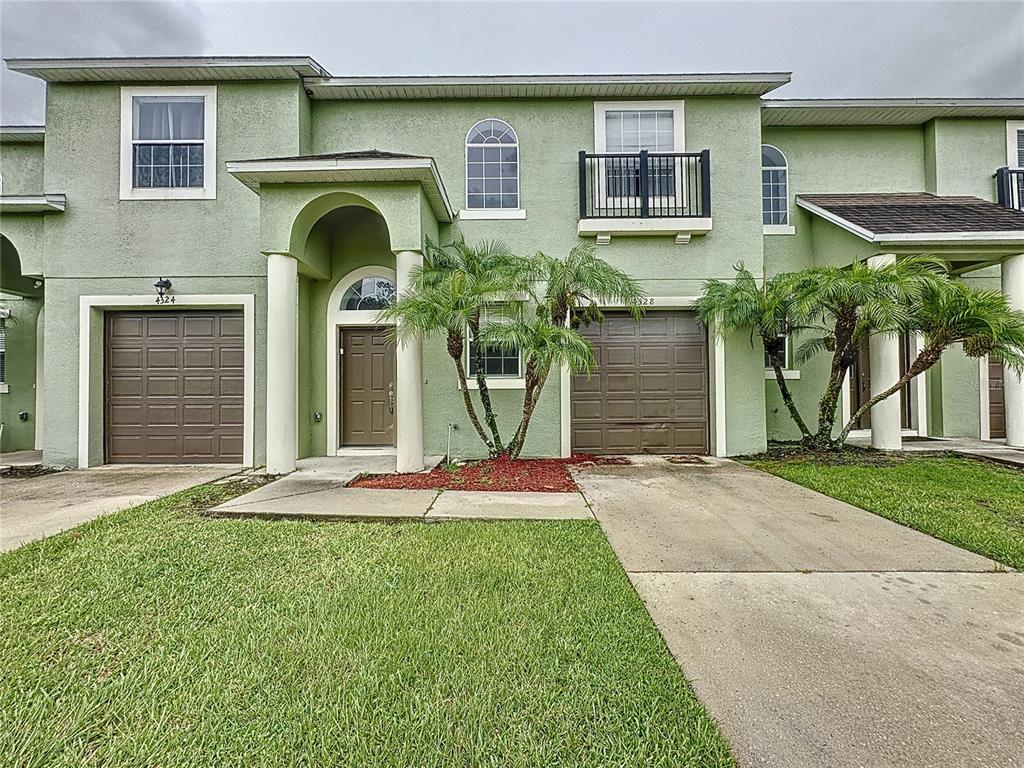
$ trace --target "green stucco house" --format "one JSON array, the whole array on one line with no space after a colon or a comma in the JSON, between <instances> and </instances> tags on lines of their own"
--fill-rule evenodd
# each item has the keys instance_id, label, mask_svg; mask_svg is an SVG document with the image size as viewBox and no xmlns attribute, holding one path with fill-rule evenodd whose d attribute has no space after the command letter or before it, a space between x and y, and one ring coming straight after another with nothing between
<instances>
[{"instance_id":1,"label":"green stucco house","mask_svg":"<svg viewBox=\"0 0 1024 768\"><path fill-rule=\"evenodd\" d=\"M644 319L636 324L610 306L605 324L588 328L600 358L596 374L550 381L537 410L525 454L674 452L737 455L763 450L767 440L795 435L764 362L764 350L745 333L720 337L697 325L691 309L705 279L730 277L737 261L763 276L816 264L937 253L962 279L1001 290L1024 310L1024 99L776 100L769 95L790 80L789 73L587 76L333 77L310 58L232 57L225 58L17 59L6 66L47 82L45 126L4 126L0 141L3 324L2 450L41 448L45 464L83 466L120 462L230 462L290 472L298 458L368 451L395 453L399 470L420 470L427 454L479 455L481 447L465 418L452 368L439 339L396 346L376 313L406 287L428 240L502 238L520 253L564 254L579 241L595 241L603 258L639 278L649 295ZM1024 445L1024 386L996 361L970 359L952 349L935 369L874 410L865 426L877 447L898 448L904 435L967 436ZM843 393L844 412L893 380L919 339L874 339ZM510 422L521 407L522 365L515 353L486 350L486 372L500 411ZM811 416L826 373L824 358L786 371L805 414Z\"/></svg>"}]
</instances>

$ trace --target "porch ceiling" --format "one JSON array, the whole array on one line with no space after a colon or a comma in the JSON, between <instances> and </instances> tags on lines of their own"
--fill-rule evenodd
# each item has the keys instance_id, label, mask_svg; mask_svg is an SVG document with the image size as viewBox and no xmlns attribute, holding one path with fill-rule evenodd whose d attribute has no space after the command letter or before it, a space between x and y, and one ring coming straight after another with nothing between
<instances>
[{"instance_id":1,"label":"porch ceiling","mask_svg":"<svg viewBox=\"0 0 1024 768\"><path fill-rule=\"evenodd\" d=\"M375 150L366 151L235 161L226 163L228 172L258 194L262 184L303 183L349 183L412 182L420 184L438 221L450 224L454 218L454 212L433 158L425 156L406 155Z\"/></svg>"},{"instance_id":2,"label":"porch ceiling","mask_svg":"<svg viewBox=\"0 0 1024 768\"><path fill-rule=\"evenodd\" d=\"M904 247L927 246L931 248L944 246L959 250L974 248L1008 247L1012 250L1024 248L1024 213L979 198L966 196L938 196L926 193L869 193L860 194L799 195L796 199L797 205L811 213L867 241L881 246Z\"/></svg>"}]
</instances>

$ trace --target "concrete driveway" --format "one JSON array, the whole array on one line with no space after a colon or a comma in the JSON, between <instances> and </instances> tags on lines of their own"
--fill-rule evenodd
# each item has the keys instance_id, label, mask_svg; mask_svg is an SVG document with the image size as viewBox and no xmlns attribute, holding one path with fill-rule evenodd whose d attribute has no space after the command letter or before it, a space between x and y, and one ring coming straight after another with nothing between
<instances>
[{"instance_id":1,"label":"concrete driveway","mask_svg":"<svg viewBox=\"0 0 1024 768\"><path fill-rule=\"evenodd\" d=\"M0 552L9 550L114 511L136 505L235 473L240 468L229 465L178 466L111 465L83 470L74 470L27 478L0 479Z\"/></svg>"},{"instance_id":2,"label":"concrete driveway","mask_svg":"<svg viewBox=\"0 0 1024 768\"><path fill-rule=\"evenodd\" d=\"M991 561L774 477L731 462L714 461L710 466L679 466L652 457L639 466L602 466L581 471L577 479L632 581L699 697L720 723L743 767L1022 766L1024 755L1024 574L1000 572Z\"/></svg>"}]
</instances>

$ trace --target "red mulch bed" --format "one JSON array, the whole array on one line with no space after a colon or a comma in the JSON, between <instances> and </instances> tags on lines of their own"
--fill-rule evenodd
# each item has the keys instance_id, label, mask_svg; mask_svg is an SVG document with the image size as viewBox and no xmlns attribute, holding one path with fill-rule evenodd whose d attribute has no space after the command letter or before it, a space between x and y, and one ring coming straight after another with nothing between
<instances>
[{"instance_id":1,"label":"red mulch bed","mask_svg":"<svg viewBox=\"0 0 1024 768\"><path fill-rule=\"evenodd\" d=\"M511 460L506 457L469 463L456 466L442 465L426 473L362 475L349 483L349 487L384 489L451 490L508 492L573 492L577 489L568 469L572 465L625 464L629 461L618 457L600 457L583 454L575 454L567 459L523 459Z\"/></svg>"}]
</instances>

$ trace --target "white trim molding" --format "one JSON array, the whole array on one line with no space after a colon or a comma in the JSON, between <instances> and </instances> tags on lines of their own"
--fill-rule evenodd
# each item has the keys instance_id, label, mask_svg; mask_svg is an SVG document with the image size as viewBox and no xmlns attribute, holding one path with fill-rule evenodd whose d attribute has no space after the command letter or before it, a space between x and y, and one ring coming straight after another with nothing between
<instances>
[{"instance_id":1,"label":"white trim molding","mask_svg":"<svg viewBox=\"0 0 1024 768\"><path fill-rule=\"evenodd\" d=\"M1007 164L1008 168L1019 168L1024 166L1019 159L1018 132L1024 131L1024 120L1011 120L1006 122L1006 142Z\"/></svg>"},{"instance_id":2,"label":"white trim molding","mask_svg":"<svg viewBox=\"0 0 1024 768\"><path fill-rule=\"evenodd\" d=\"M397 271L388 267L370 265L352 270L340 279L332 290L327 306L326 317L326 402L325 406L326 432L326 455L335 456L348 449L340 445L339 416L340 397L343 393L339 389L339 342L338 329L344 327L361 327L386 326L395 324L380 321L378 310L340 310L341 300L349 288L368 277L384 277L397 284Z\"/></svg>"},{"instance_id":3,"label":"white trim molding","mask_svg":"<svg viewBox=\"0 0 1024 768\"><path fill-rule=\"evenodd\" d=\"M606 121L606 112L611 111L626 111L633 110L646 111L669 110L673 111L673 147L672 152L679 153L685 152L685 117L684 112L685 102L681 100L646 100L642 101L594 101L594 144L597 155L607 153Z\"/></svg>"},{"instance_id":4,"label":"white trim molding","mask_svg":"<svg viewBox=\"0 0 1024 768\"><path fill-rule=\"evenodd\" d=\"M801 377L801 371L794 369L784 369L782 373L785 380L799 380ZM764 371L764 376L765 380L775 381L776 379L774 368L766 368Z\"/></svg>"},{"instance_id":5,"label":"white trim molding","mask_svg":"<svg viewBox=\"0 0 1024 768\"><path fill-rule=\"evenodd\" d=\"M103 365L102 352L99 361L91 360L91 350L94 327L95 310L138 310L171 311L187 308L240 308L243 312L243 466L254 466L255 341L255 294L176 294L174 305L154 305L154 295L83 295L79 297L79 313L78 462L81 469L104 462L102 452L96 461L90 453L90 428L93 400L96 395L90 388L95 363ZM99 396L104 397L101 386Z\"/></svg>"},{"instance_id":6,"label":"white trim molding","mask_svg":"<svg viewBox=\"0 0 1024 768\"><path fill-rule=\"evenodd\" d=\"M465 221L470 220L527 220L527 211L521 208L517 209L470 209L466 208L459 211L458 216L459 220Z\"/></svg>"},{"instance_id":7,"label":"white trim molding","mask_svg":"<svg viewBox=\"0 0 1024 768\"><path fill-rule=\"evenodd\" d=\"M216 199L217 175L216 153L217 149L217 85L196 85L192 86L122 86L120 92L120 200L189 200ZM134 98L146 96L181 96L202 97L204 101L204 156L203 187L136 188L133 184L133 169L132 152L133 148Z\"/></svg>"},{"instance_id":8,"label":"white trim molding","mask_svg":"<svg viewBox=\"0 0 1024 768\"><path fill-rule=\"evenodd\" d=\"M979 438L983 441L991 441L991 414L989 370L989 354L979 358L979 397L980 415Z\"/></svg>"},{"instance_id":9,"label":"white trim molding","mask_svg":"<svg viewBox=\"0 0 1024 768\"><path fill-rule=\"evenodd\" d=\"M788 224L773 224L769 225L762 225L764 235L768 235L772 236L779 235L795 235L796 229L794 225Z\"/></svg>"}]
</instances>

